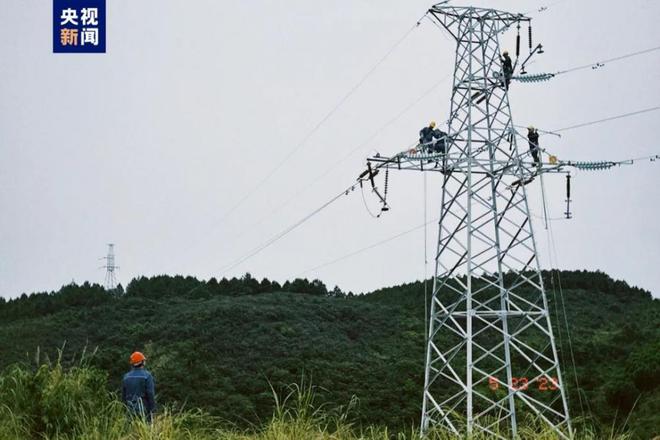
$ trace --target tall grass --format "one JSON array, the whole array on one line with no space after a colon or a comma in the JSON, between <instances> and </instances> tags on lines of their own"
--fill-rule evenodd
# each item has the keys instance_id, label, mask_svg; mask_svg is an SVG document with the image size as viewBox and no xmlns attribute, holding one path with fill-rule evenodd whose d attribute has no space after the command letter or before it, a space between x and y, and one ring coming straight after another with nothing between
<instances>
[{"instance_id":1,"label":"tall grass","mask_svg":"<svg viewBox=\"0 0 660 440\"><path fill-rule=\"evenodd\" d=\"M37 366L32 368L13 366L0 374L0 440L34 439L45 440L389 440L408 440L419 439L417 428L412 427L406 432L393 433L385 427L360 427L350 422L351 412L355 406L355 400L341 408L329 408L315 402L315 388L304 382L291 386L281 395L274 392L274 411L272 417L262 426L254 426L249 429L240 429L223 424L217 419L199 410L173 412L167 408L156 416L152 424L140 419L129 418L123 406L106 388L107 374L89 366L83 356L73 368L63 369L60 356L55 362L42 362L37 358ZM557 438L538 421L530 420L520 431L519 439L549 440ZM444 432L430 432L428 440L450 440L456 438ZM584 440L595 440L599 438L592 430L584 429L575 439ZM610 434L609 440L628 440L626 434ZM486 436L474 436L474 440L486 439Z\"/></svg>"}]
</instances>

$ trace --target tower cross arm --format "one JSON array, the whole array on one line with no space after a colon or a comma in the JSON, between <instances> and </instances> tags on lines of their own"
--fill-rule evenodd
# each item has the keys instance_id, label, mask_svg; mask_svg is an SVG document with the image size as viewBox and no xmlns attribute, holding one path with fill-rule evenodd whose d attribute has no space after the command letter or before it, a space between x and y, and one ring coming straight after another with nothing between
<instances>
[{"instance_id":1,"label":"tower cross arm","mask_svg":"<svg viewBox=\"0 0 660 440\"><path fill-rule=\"evenodd\" d=\"M498 32L504 30L515 23L526 22L530 22L531 18L519 13L514 13L491 9L475 7L460 7L447 5L445 1L432 6L427 12L456 39L460 40L458 29L461 23L465 24L466 21L484 22L488 21L493 22L494 27Z\"/></svg>"}]
</instances>

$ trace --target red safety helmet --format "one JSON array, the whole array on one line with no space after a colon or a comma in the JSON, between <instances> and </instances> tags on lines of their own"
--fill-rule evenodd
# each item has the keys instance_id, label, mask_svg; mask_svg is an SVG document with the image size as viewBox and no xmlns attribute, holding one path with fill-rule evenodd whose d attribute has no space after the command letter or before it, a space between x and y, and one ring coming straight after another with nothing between
<instances>
[{"instance_id":1,"label":"red safety helmet","mask_svg":"<svg viewBox=\"0 0 660 440\"><path fill-rule=\"evenodd\" d=\"M141 363L145 361L147 359L146 358L142 352L137 351L133 353L132 353L130 357L130 362L132 365L136 365Z\"/></svg>"}]
</instances>

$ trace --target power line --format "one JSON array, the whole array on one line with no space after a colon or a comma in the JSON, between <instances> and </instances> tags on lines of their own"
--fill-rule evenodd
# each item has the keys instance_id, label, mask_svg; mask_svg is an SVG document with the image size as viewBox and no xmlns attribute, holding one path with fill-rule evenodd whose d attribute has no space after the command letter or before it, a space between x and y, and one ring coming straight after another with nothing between
<instances>
[{"instance_id":1,"label":"power line","mask_svg":"<svg viewBox=\"0 0 660 440\"><path fill-rule=\"evenodd\" d=\"M439 87L442 83L448 79L450 75L446 75L426 90L396 115L384 124L363 142L359 144L314 179L311 183L298 190L295 194L259 220L246 230L252 230L266 219L270 218L299 197L349 158L358 151L362 149L381 133L386 128L400 119L423 99ZM257 254L303 223L298 222L294 225L279 233L270 240L255 248L246 255L240 258L233 263L227 266L225 270L230 270ZM318 209L305 219L305 221L320 211ZM330 203L339 198L335 197ZM324 205L321 209L325 208L328 205ZM354 185L348 188L353 189ZM345 190L342 194L346 194Z\"/></svg>"},{"instance_id":2,"label":"power line","mask_svg":"<svg viewBox=\"0 0 660 440\"><path fill-rule=\"evenodd\" d=\"M577 71L589 68L596 70L604 66L608 63L614 62L636 56L660 50L660 46L651 48L640 51L633 52L612 58L578 66L552 73L526 74L515 76L512 78L518 81L527 83L534 82L546 81L560 75Z\"/></svg>"},{"instance_id":3,"label":"power line","mask_svg":"<svg viewBox=\"0 0 660 440\"><path fill-rule=\"evenodd\" d=\"M369 216L375 219L379 217L381 215L379 214L374 214L369 207L364 193L364 188L365 187L361 186L360 191L364 207Z\"/></svg>"},{"instance_id":4,"label":"power line","mask_svg":"<svg viewBox=\"0 0 660 440\"><path fill-rule=\"evenodd\" d=\"M563 313L564 325L565 325L572 365L573 373L578 395L579 402L582 414L584 415L584 410L583 401L581 393L581 389L577 373L573 345L566 310L565 302L561 280L561 274L557 267L555 270L557 277L562 309ZM552 226L551 224L548 230L549 243L548 243L550 258L554 254L555 265L558 267L559 260L556 246ZM561 323L557 322L558 328L560 330ZM589 402L585 395L585 400L589 406ZM553 292L554 290L554 277L553 279Z\"/></svg>"},{"instance_id":5,"label":"power line","mask_svg":"<svg viewBox=\"0 0 660 440\"><path fill-rule=\"evenodd\" d=\"M276 242L314 216L338 199L343 195L347 195L355 189L355 184L350 186L339 194L300 220L249 252L224 268L224 271L231 270L259 253ZM569 130L625 117L660 109L660 106L615 116L599 120L562 128L554 132ZM648 158L653 158L658 156L648 156ZM521 136L518 132L516 136ZM418 228L424 225L417 227Z\"/></svg>"},{"instance_id":6,"label":"power line","mask_svg":"<svg viewBox=\"0 0 660 440\"><path fill-rule=\"evenodd\" d=\"M298 273L295 277L299 277L305 274L339 262L359 254L366 251L385 244L418 230L430 224L439 220L438 218L421 224L380 241L359 249L327 262Z\"/></svg>"},{"instance_id":7,"label":"power line","mask_svg":"<svg viewBox=\"0 0 660 440\"><path fill-rule=\"evenodd\" d=\"M355 189L355 185L351 185L346 189L332 198L310 213L265 242L254 248L246 254L223 268L222 272L228 271L233 269L275 243L323 210L343 196L347 195Z\"/></svg>"},{"instance_id":8,"label":"power line","mask_svg":"<svg viewBox=\"0 0 660 440\"><path fill-rule=\"evenodd\" d=\"M387 166L388 162L383 162L373 168L369 167L368 170L358 177L357 182L349 186L344 190L304 217L260 245L254 248L246 254L223 268L222 272L230 270L236 267L264 250L288 234L313 217L343 196L347 196L355 190L358 185L362 188L364 182L370 179L374 192L378 193L373 183L373 178L381 167ZM384 204L385 200L379 195Z\"/></svg>"},{"instance_id":9,"label":"power line","mask_svg":"<svg viewBox=\"0 0 660 440\"><path fill-rule=\"evenodd\" d=\"M657 106L648 108L631 112L621 114L597 120L582 123L573 125L550 131L551 130L546 130L536 129L543 133L554 135L561 137L557 132L567 131L578 128L594 125L601 123L646 113L655 111L660 110L660 106ZM516 130L516 135L523 139L527 138L521 134ZM519 125L515 125L516 128L525 128Z\"/></svg>"},{"instance_id":10,"label":"power line","mask_svg":"<svg viewBox=\"0 0 660 440\"><path fill-rule=\"evenodd\" d=\"M436 89L452 75L448 74L437 82L427 89L413 101L411 102L398 113L373 132L369 137L353 148L344 156L331 165L322 173L317 176L309 183L305 185L285 201L276 207L237 236L241 236L246 232L252 230L259 225L265 220L271 218L295 200L308 191L315 185L356 153L362 150L368 145L384 130L395 123Z\"/></svg>"},{"instance_id":11,"label":"power line","mask_svg":"<svg viewBox=\"0 0 660 440\"><path fill-rule=\"evenodd\" d=\"M237 209L258 190L302 148L307 142L363 84L375 71L403 42L421 23L426 14L415 23L367 72L347 93L303 138L299 144L293 149L266 175L254 186L231 208L224 215L220 221L224 220ZM626 54L612 58L591 63L556 72L554 76L589 68L599 67L605 64L660 50L660 46ZM370 138L328 169L325 173L317 177L314 181L274 210L278 211L288 204L304 191L327 175L332 170L377 136L377 131ZM397 120L446 79L446 76L394 118L392 122ZM638 112L640 113L659 109L655 108ZM557 131L572 129L577 127L568 127ZM609 119L601 120L592 123L602 122ZM622 115L614 118L623 117L630 115ZM561 0L550 5L551 6L563 0ZM541 12L547 8L537 11Z\"/></svg>"},{"instance_id":12,"label":"power line","mask_svg":"<svg viewBox=\"0 0 660 440\"><path fill-rule=\"evenodd\" d=\"M292 156L302 147L315 131L319 129L325 121L331 117L337 110L387 58L407 37L419 24L420 24L421 19L403 35L395 44L340 101L305 137L301 143L293 150L265 177L236 205L229 210L225 217L236 209L271 177ZM312 183L302 188L286 201L256 223L254 227L278 212L327 175L335 168L346 160L376 137L387 126L395 122L442 83L446 80L447 76L436 83L366 140L357 146L341 159L336 162L323 173L315 178ZM307 217L278 234L270 240L255 249L229 266L227 270L230 270L268 247L299 226L335 200L336 200L339 196ZM660 106L654 107L570 126L547 132L553 134L561 132L645 113L659 110ZM653 48L627 54L598 62L602 64L640 55L660 49L660 46ZM595 65L590 64L558 72L556 74L567 73Z\"/></svg>"},{"instance_id":13,"label":"power line","mask_svg":"<svg viewBox=\"0 0 660 440\"><path fill-rule=\"evenodd\" d=\"M654 111L660 110L660 106L656 106L649 108L645 109L626 113L610 117L597 120L574 125L565 127L558 129L552 131L554 132L561 132L584 127L601 123L609 121L623 118L636 115Z\"/></svg>"},{"instance_id":14,"label":"power line","mask_svg":"<svg viewBox=\"0 0 660 440\"><path fill-rule=\"evenodd\" d=\"M605 64L621 60L655 51L660 50L660 46L655 47L635 52L628 53L623 55L608 59L604 60L597 61L592 63L579 66L560 71L554 73L555 76L589 68L594 69L594 70L605 65Z\"/></svg>"},{"instance_id":15,"label":"power line","mask_svg":"<svg viewBox=\"0 0 660 440\"><path fill-rule=\"evenodd\" d=\"M396 42L367 72L339 101L310 131L308 131L299 143L269 172L255 185L235 204L224 214L220 221L224 220L243 204L247 200L253 195L306 144L311 137L325 124L364 83L376 70L379 66L383 64L387 59L419 25L421 20L414 25L400 38Z\"/></svg>"},{"instance_id":16,"label":"power line","mask_svg":"<svg viewBox=\"0 0 660 440\"><path fill-rule=\"evenodd\" d=\"M544 12L550 8L566 0L559 0L545 6L542 6L536 9L531 10L521 13L524 15L530 15L533 13L540 13Z\"/></svg>"},{"instance_id":17,"label":"power line","mask_svg":"<svg viewBox=\"0 0 660 440\"><path fill-rule=\"evenodd\" d=\"M292 151L272 170L263 178L221 218L221 222L237 209L259 189L295 154L302 148L311 137L348 99L401 44L428 14L425 14L385 53L350 90L312 129ZM376 131L366 140L360 144L314 179L311 183L301 188L292 196L254 224L253 227L262 223L265 219L270 218L308 190L356 152L373 140L381 131L399 119L426 96L434 90L450 76L446 75L393 118ZM658 50L660 46L627 54L606 60L557 72L555 75L571 72L598 64L616 61ZM565 131L576 128L656 110L660 107L652 108L600 120L563 128L554 132Z\"/></svg>"}]
</instances>

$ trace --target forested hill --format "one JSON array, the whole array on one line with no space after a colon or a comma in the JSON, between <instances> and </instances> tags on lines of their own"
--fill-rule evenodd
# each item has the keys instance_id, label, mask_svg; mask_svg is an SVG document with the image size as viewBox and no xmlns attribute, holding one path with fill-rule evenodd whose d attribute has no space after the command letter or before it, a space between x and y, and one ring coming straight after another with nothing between
<instances>
[{"instance_id":1,"label":"forested hill","mask_svg":"<svg viewBox=\"0 0 660 440\"><path fill-rule=\"evenodd\" d=\"M269 382L277 389L305 378L320 387L320 398L335 405L347 405L355 395L360 401L353 413L357 422L367 422L396 428L418 423L423 382L424 328L424 282L419 282L381 289L366 295L346 294L337 288L329 291L321 281L296 280L282 284L245 275L242 279L200 281L192 277L162 276L135 279L113 294L96 285L67 285L57 292L24 295L8 302L0 299L0 368L16 362L30 363L37 350L52 356L64 345L64 360L71 362L83 352L98 348L92 364L109 372L111 379L110 388L117 388L131 351L143 350L149 359L148 366L156 377L160 403L198 407L239 424L264 421L271 415L273 402ZM560 272L578 379L584 393L584 414L609 428L620 425L630 413L628 424L640 439L660 434L660 301L652 299L650 293L596 272ZM573 416L581 415L570 362L565 368ZM561 326L554 331L563 336L562 359L569 362L566 329ZM555 290L548 293L553 318L556 310ZM548 287L559 281L549 273L544 273Z\"/></svg>"}]
</instances>

